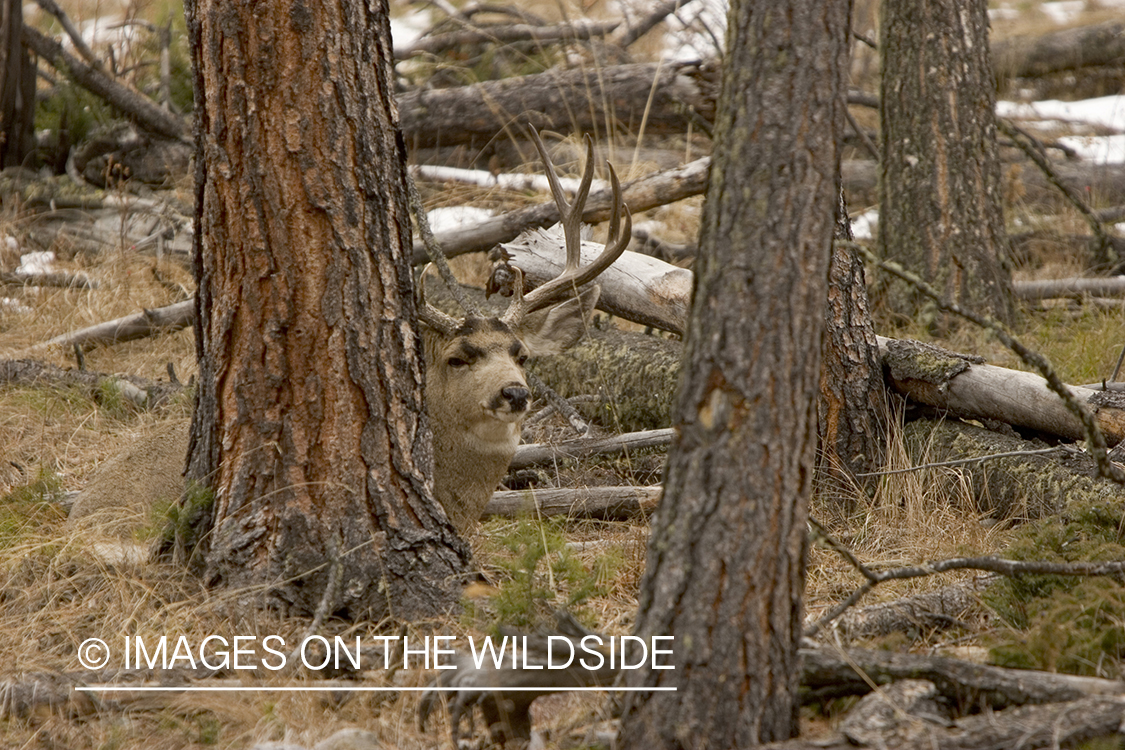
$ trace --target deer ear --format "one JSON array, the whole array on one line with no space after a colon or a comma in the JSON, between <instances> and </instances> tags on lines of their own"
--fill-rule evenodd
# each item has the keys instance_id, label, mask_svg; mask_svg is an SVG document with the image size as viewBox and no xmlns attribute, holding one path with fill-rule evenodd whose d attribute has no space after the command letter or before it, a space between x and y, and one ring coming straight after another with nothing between
<instances>
[{"instance_id":1,"label":"deer ear","mask_svg":"<svg viewBox=\"0 0 1125 750\"><path fill-rule=\"evenodd\" d=\"M600 286L593 284L578 295L558 304L527 316L515 332L521 339L529 350L530 356L534 357L560 353L577 343L587 331L600 295Z\"/></svg>"}]
</instances>

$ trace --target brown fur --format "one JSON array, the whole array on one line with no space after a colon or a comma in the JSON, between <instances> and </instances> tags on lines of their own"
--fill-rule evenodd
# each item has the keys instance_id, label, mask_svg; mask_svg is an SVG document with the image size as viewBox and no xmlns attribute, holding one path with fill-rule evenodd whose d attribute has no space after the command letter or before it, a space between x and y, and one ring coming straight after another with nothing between
<instances>
[{"instance_id":1,"label":"brown fur","mask_svg":"<svg viewBox=\"0 0 1125 750\"><path fill-rule=\"evenodd\" d=\"M528 413L526 406L516 412L500 393L507 386L527 387L521 357L558 353L573 345L583 334L598 298L596 285L577 297L527 317L515 333L497 318L469 318L450 339L423 325L427 370L426 405L434 440L436 496L460 534L471 530L503 477L520 438L520 425ZM69 517L70 525L94 525L116 536L127 537L149 520L151 506L160 501L173 501L182 493L184 460L187 451L189 426L187 420L172 420L138 437L125 451L98 469L92 482L77 496ZM465 365L450 366L449 359L462 359Z\"/></svg>"}]
</instances>

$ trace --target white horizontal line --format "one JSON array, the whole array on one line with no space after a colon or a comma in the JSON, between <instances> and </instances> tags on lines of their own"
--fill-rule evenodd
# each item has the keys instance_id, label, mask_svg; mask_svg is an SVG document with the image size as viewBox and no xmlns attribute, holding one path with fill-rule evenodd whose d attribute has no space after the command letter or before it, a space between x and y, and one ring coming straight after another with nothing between
<instances>
[{"instance_id":1,"label":"white horizontal line","mask_svg":"<svg viewBox=\"0 0 1125 750\"><path fill-rule=\"evenodd\" d=\"M85 692L421 692L425 691L440 692L507 692L582 691L645 692L678 691L677 687L597 687L579 686L566 688L561 687L420 687L326 686L210 686L139 686L96 685L92 686L76 686L74 690Z\"/></svg>"}]
</instances>

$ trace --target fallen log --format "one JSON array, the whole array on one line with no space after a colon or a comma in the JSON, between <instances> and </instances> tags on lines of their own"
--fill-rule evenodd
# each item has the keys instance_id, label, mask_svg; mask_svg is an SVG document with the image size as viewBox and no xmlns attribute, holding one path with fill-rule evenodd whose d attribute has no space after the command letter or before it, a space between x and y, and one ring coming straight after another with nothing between
<instances>
[{"instance_id":1,"label":"fallen log","mask_svg":"<svg viewBox=\"0 0 1125 750\"><path fill-rule=\"evenodd\" d=\"M13 385L35 387L49 386L54 387L80 388L96 401L108 385L140 408L155 408L183 390L183 384L148 380L139 376L127 375L116 375L80 370L66 370L50 364L24 359L1 359L0 364L0 387Z\"/></svg>"},{"instance_id":2,"label":"fallen log","mask_svg":"<svg viewBox=\"0 0 1125 750\"><path fill-rule=\"evenodd\" d=\"M978 358L972 359L917 342L899 341L878 337L883 362L888 372L888 379L895 389L915 402L942 409L963 418L993 420L1073 440L1085 439L1085 433L1080 422L1048 387L1045 380L1037 374L986 365ZM1110 391L1096 391L1078 386L1070 386L1071 392L1078 401L1090 408L1109 445L1114 445L1125 438L1125 398Z\"/></svg>"},{"instance_id":3,"label":"fallen log","mask_svg":"<svg viewBox=\"0 0 1125 750\"><path fill-rule=\"evenodd\" d=\"M504 214L470 226L434 233L447 257L489 249L498 244L512 240L525 230L553 225L559 221L558 207L552 200L527 208ZM622 185L623 199L634 214L704 193L710 166L710 158L703 158L677 168L654 173ZM590 193L583 216L584 222L595 223L608 220L612 204L609 192ZM418 265L426 263L429 259L421 239L415 241L413 251L413 264Z\"/></svg>"},{"instance_id":4,"label":"fallen log","mask_svg":"<svg viewBox=\"0 0 1125 750\"><path fill-rule=\"evenodd\" d=\"M33 346L27 351L38 351L59 347L68 349L74 346L84 346L110 345L163 333L176 331L193 324L195 313L195 302L193 298L169 306L148 310L57 336L45 342Z\"/></svg>"},{"instance_id":5,"label":"fallen log","mask_svg":"<svg viewBox=\"0 0 1125 750\"><path fill-rule=\"evenodd\" d=\"M971 491L972 509L993 518L1037 519L1056 516L1072 502L1118 504L1125 501L1125 488L1110 480L1098 476L1095 462L1087 453L1076 450L1045 455L1021 454L1029 449L1043 447L1039 442L1031 443L1016 436L953 420L929 419L913 419L903 426L903 436L909 455L919 464L999 454L1016 454L960 466L956 470L963 478L963 485Z\"/></svg>"},{"instance_id":6,"label":"fallen log","mask_svg":"<svg viewBox=\"0 0 1125 750\"><path fill-rule=\"evenodd\" d=\"M673 431L669 428L630 433L604 438L582 439L559 443L535 443L519 445L509 467L510 470L523 469L538 464L562 460L571 460L594 455L600 455L667 446L672 441Z\"/></svg>"},{"instance_id":7,"label":"fallen log","mask_svg":"<svg viewBox=\"0 0 1125 750\"><path fill-rule=\"evenodd\" d=\"M894 633L917 634L921 631L939 630L958 625L967 617L983 610L979 593L994 579L992 575L944 587L937 590L848 611L834 621L825 630L830 632L832 641L847 644L858 640L881 637ZM807 625L814 620L810 616Z\"/></svg>"},{"instance_id":8,"label":"fallen log","mask_svg":"<svg viewBox=\"0 0 1125 750\"><path fill-rule=\"evenodd\" d=\"M597 308L612 314L625 317L634 322L681 334L690 308L692 272L688 269L672 266L651 256L627 251L600 276L598 282L602 289ZM526 280L537 286L557 277L563 271L563 263L556 250L562 243L561 233L553 228L524 233L513 241L500 245L511 258L511 264L521 269ZM589 265L602 252L603 246L592 242L583 242L581 265Z\"/></svg>"},{"instance_id":9,"label":"fallen log","mask_svg":"<svg viewBox=\"0 0 1125 750\"><path fill-rule=\"evenodd\" d=\"M659 486L645 487L620 486L616 487L585 487L573 489L543 489L512 491L499 491L494 493L485 510L483 515L509 518L562 516L570 518L586 518L604 520L628 520L651 515L656 509L662 490Z\"/></svg>"},{"instance_id":10,"label":"fallen log","mask_svg":"<svg viewBox=\"0 0 1125 750\"><path fill-rule=\"evenodd\" d=\"M633 64L570 70L553 69L543 73L444 89L419 89L399 95L401 125L406 143L410 149L461 144L480 149L516 123L530 122L535 129L563 132L599 132L610 119L626 131L637 132L644 118L646 133L681 133L689 128L689 111L709 122L713 120L719 73L713 60L707 63L691 62Z\"/></svg>"},{"instance_id":11,"label":"fallen log","mask_svg":"<svg viewBox=\"0 0 1125 750\"><path fill-rule=\"evenodd\" d=\"M108 77L100 71L67 52L61 44L25 24L23 28L23 41L26 46L76 83L101 98L148 130L167 138L190 144L187 125L184 119L162 108L146 96Z\"/></svg>"},{"instance_id":12,"label":"fallen log","mask_svg":"<svg viewBox=\"0 0 1125 750\"><path fill-rule=\"evenodd\" d=\"M1037 77L1094 66L1119 65L1125 54L1125 21L1113 20L1096 24L1051 32L1033 37L1019 36L994 42L991 46L994 68L999 76Z\"/></svg>"},{"instance_id":13,"label":"fallen log","mask_svg":"<svg viewBox=\"0 0 1125 750\"><path fill-rule=\"evenodd\" d=\"M1064 297L1078 297L1087 296L1104 297L1125 294L1125 277L1117 276L1102 278L1086 278L1080 277L1027 281L1013 281L1013 290L1018 297L1028 300L1037 300Z\"/></svg>"}]
</instances>

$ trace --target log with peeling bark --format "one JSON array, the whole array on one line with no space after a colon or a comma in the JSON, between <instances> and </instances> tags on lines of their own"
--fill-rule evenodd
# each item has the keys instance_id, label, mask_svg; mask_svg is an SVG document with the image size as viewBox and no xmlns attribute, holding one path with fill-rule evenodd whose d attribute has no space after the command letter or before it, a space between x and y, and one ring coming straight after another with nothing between
<instances>
[{"instance_id":1,"label":"log with peeling bark","mask_svg":"<svg viewBox=\"0 0 1125 750\"><path fill-rule=\"evenodd\" d=\"M543 73L444 89L420 89L399 95L401 125L407 146L412 149L441 145L467 144L481 148L515 123L530 123L537 129L564 132L598 132L610 119L624 129L636 133L645 117L645 133L683 132L689 128L689 111L711 122L717 94L717 67L713 64L666 62L564 70L553 69ZM522 139L521 130L514 133Z\"/></svg>"},{"instance_id":2,"label":"log with peeling bark","mask_svg":"<svg viewBox=\"0 0 1125 750\"><path fill-rule=\"evenodd\" d=\"M2 359L0 363L0 386L11 385L34 387L50 386L55 387L79 387L96 398L108 384L140 408L153 408L164 403L183 390L183 384L148 380L138 376L101 373L82 370L65 370L54 365L32 360L18 359Z\"/></svg>"},{"instance_id":3,"label":"log with peeling bark","mask_svg":"<svg viewBox=\"0 0 1125 750\"><path fill-rule=\"evenodd\" d=\"M587 518L605 520L627 520L650 516L655 510L662 491L661 487L608 486L604 487L590 487L509 491L495 492L484 511L484 515L509 518L562 516L570 518Z\"/></svg>"},{"instance_id":4,"label":"log with peeling bark","mask_svg":"<svg viewBox=\"0 0 1125 750\"><path fill-rule=\"evenodd\" d=\"M671 403L679 381L681 343L658 337L612 329L592 330L576 345L562 355L540 358L532 363L531 369L561 395L567 398L589 394L601 396L600 403L580 404L576 407L585 417L617 431L653 430L670 427Z\"/></svg>"},{"instance_id":5,"label":"log with peeling bark","mask_svg":"<svg viewBox=\"0 0 1125 750\"><path fill-rule=\"evenodd\" d=\"M1051 454L1028 454L1029 449L1040 449L1045 446L1038 441L1030 442L1017 436L953 420L933 419L913 419L903 426L903 436L908 452L916 463L923 464L1002 455L985 461L976 461L940 470L957 472L963 479L962 483L970 492L973 509L994 518L1036 519L1056 516L1071 503L1102 503L1117 504L1125 502L1125 488L1108 479L1098 476L1095 462L1087 453L1078 450L1062 448Z\"/></svg>"},{"instance_id":6,"label":"log with peeling bark","mask_svg":"<svg viewBox=\"0 0 1125 750\"><path fill-rule=\"evenodd\" d=\"M995 70L1001 75L1021 77L1037 77L1094 66L1117 66L1125 55L1125 22L1118 19L1091 25L1055 31L1035 36L1020 36L994 42L991 46Z\"/></svg>"},{"instance_id":7,"label":"log with peeling bark","mask_svg":"<svg viewBox=\"0 0 1125 750\"><path fill-rule=\"evenodd\" d=\"M918 342L898 341L879 337L882 358L893 387L915 402L943 409L963 418L993 420L1073 440L1083 440L1086 434L1081 424L1039 375L985 364L979 358L975 360ZM1097 391L1079 386L1069 386L1076 400L1090 408L1109 445L1113 445L1125 438L1125 397L1110 391Z\"/></svg>"},{"instance_id":8,"label":"log with peeling bark","mask_svg":"<svg viewBox=\"0 0 1125 750\"><path fill-rule=\"evenodd\" d=\"M946 629L983 610L979 594L995 577L988 576L944 587L937 590L847 611L832 623L829 629L833 640L847 644L858 640L880 637L895 633L911 633Z\"/></svg>"}]
</instances>

